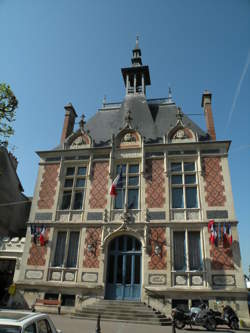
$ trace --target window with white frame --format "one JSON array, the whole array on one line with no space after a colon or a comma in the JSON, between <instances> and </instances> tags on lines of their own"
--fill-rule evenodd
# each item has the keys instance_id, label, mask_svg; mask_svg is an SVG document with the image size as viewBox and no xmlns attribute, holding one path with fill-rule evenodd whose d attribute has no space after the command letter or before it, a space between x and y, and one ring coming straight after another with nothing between
<instances>
[{"instance_id":1,"label":"window with white frame","mask_svg":"<svg viewBox=\"0 0 250 333\"><path fill-rule=\"evenodd\" d=\"M86 174L87 170L86 166L73 166L71 167L67 167L65 171L65 175L63 185L63 190L61 203L60 210L82 210L85 192L86 182Z\"/></svg>"},{"instance_id":2,"label":"window with white frame","mask_svg":"<svg viewBox=\"0 0 250 333\"><path fill-rule=\"evenodd\" d=\"M197 169L195 161L179 161L177 162L171 162L170 166L171 178L171 207L172 211L179 212L183 211L189 212L193 210L195 211L199 208L198 191ZM197 218L196 214L192 216L190 214L186 216L187 219Z\"/></svg>"},{"instance_id":3,"label":"window with white frame","mask_svg":"<svg viewBox=\"0 0 250 333\"><path fill-rule=\"evenodd\" d=\"M53 260L52 266L55 267L64 267L73 268L77 267L78 250L79 246L79 231L58 231L57 236L56 245Z\"/></svg>"},{"instance_id":4,"label":"window with white frame","mask_svg":"<svg viewBox=\"0 0 250 333\"><path fill-rule=\"evenodd\" d=\"M122 169L122 176L119 181L117 185L116 190L117 194L114 201L114 209L123 209L125 204L130 209L138 209L139 205L139 185L140 181L139 172L139 163L132 163L121 164L117 165L116 170L116 174L120 174Z\"/></svg>"},{"instance_id":5,"label":"window with white frame","mask_svg":"<svg viewBox=\"0 0 250 333\"><path fill-rule=\"evenodd\" d=\"M176 271L201 271L203 267L202 260L201 246L200 237L200 231L184 231L173 231L173 269Z\"/></svg>"}]
</instances>

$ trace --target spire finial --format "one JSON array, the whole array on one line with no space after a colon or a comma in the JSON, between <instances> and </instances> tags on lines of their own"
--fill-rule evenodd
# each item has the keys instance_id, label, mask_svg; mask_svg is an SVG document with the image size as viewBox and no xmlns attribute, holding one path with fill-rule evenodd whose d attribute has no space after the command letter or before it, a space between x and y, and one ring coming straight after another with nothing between
<instances>
[{"instance_id":1,"label":"spire finial","mask_svg":"<svg viewBox=\"0 0 250 333\"><path fill-rule=\"evenodd\" d=\"M136 38L136 43L135 48L139 48L139 35L137 35Z\"/></svg>"},{"instance_id":2,"label":"spire finial","mask_svg":"<svg viewBox=\"0 0 250 333\"><path fill-rule=\"evenodd\" d=\"M86 122L85 122L84 118L85 119L84 113L83 115L82 113L81 120L79 122L79 126L82 131L84 130L84 126Z\"/></svg>"},{"instance_id":3,"label":"spire finial","mask_svg":"<svg viewBox=\"0 0 250 333\"><path fill-rule=\"evenodd\" d=\"M139 37L137 34L136 39L136 44L134 49L133 50L133 56L131 60L133 66L141 66L142 64L141 55L141 51L139 45Z\"/></svg>"}]
</instances>

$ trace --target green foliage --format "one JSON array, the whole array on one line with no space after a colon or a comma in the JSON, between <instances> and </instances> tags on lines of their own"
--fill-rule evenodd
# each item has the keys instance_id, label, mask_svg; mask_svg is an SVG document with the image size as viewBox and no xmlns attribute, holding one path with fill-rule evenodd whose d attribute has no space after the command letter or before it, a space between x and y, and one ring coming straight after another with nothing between
<instances>
[{"instance_id":1,"label":"green foliage","mask_svg":"<svg viewBox=\"0 0 250 333\"><path fill-rule=\"evenodd\" d=\"M18 102L14 94L10 88L10 86L9 86L4 83L0 83L0 146L4 146L7 147L8 145L8 138L14 134L14 130L11 124L15 119L15 112L18 105Z\"/></svg>"}]
</instances>

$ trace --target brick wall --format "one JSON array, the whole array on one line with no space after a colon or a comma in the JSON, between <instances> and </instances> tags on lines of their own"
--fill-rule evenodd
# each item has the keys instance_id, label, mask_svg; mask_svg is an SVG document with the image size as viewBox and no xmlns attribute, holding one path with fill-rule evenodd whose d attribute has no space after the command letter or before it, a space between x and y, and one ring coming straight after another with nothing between
<instances>
[{"instance_id":1,"label":"brick wall","mask_svg":"<svg viewBox=\"0 0 250 333\"><path fill-rule=\"evenodd\" d=\"M167 265L166 264L166 252L167 254L166 247L166 235L165 228L161 227L153 227L151 228L150 229L150 235L149 239L151 250L150 256L150 260L148 266L149 270L159 270L166 269ZM161 247L161 252L159 255L155 254L155 248L157 245Z\"/></svg>"},{"instance_id":2,"label":"brick wall","mask_svg":"<svg viewBox=\"0 0 250 333\"><path fill-rule=\"evenodd\" d=\"M105 208L107 203L108 185L108 166L109 166L108 162L95 162L93 168L93 176L91 184L90 196L89 203L90 208L98 208L103 209Z\"/></svg>"},{"instance_id":3,"label":"brick wall","mask_svg":"<svg viewBox=\"0 0 250 333\"><path fill-rule=\"evenodd\" d=\"M95 227L91 228L87 228L86 231L84 254L83 267L88 268L99 268L99 260L100 250L101 234L102 230L101 227ZM89 251L88 249L88 245L92 245L93 251Z\"/></svg>"},{"instance_id":4,"label":"brick wall","mask_svg":"<svg viewBox=\"0 0 250 333\"><path fill-rule=\"evenodd\" d=\"M54 203L54 198L56 191L56 187L58 179L59 164L50 164L44 166L44 171L42 179L41 186L39 194L38 207L40 209L50 209L53 207Z\"/></svg>"},{"instance_id":5,"label":"brick wall","mask_svg":"<svg viewBox=\"0 0 250 333\"><path fill-rule=\"evenodd\" d=\"M233 258L232 250L230 246L231 245L226 244L226 245L221 242L216 246L211 244L210 252L211 264L211 268L214 270L230 270L234 269Z\"/></svg>"},{"instance_id":6,"label":"brick wall","mask_svg":"<svg viewBox=\"0 0 250 333\"><path fill-rule=\"evenodd\" d=\"M225 206L226 198L224 193L225 191L223 173L222 175L221 159L218 157L206 157L208 158L203 158L204 171L205 187L205 199L209 207L218 206Z\"/></svg>"},{"instance_id":7,"label":"brick wall","mask_svg":"<svg viewBox=\"0 0 250 333\"><path fill-rule=\"evenodd\" d=\"M146 204L148 208L162 208L164 207L165 199L165 183L164 166L164 162L163 158L158 160L147 160L146 163Z\"/></svg>"}]
</instances>

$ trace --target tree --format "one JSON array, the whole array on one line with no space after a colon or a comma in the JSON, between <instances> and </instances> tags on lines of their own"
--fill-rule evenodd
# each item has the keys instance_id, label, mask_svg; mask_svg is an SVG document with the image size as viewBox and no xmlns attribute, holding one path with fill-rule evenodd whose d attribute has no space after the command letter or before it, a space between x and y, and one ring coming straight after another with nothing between
<instances>
[{"instance_id":1,"label":"tree","mask_svg":"<svg viewBox=\"0 0 250 333\"><path fill-rule=\"evenodd\" d=\"M0 146L2 146L7 147L9 142L8 143L8 138L14 134L14 130L11 124L15 119L15 115L17 106L18 106L18 102L14 94L10 88L10 86L4 83L0 83Z\"/></svg>"}]
</instances>

